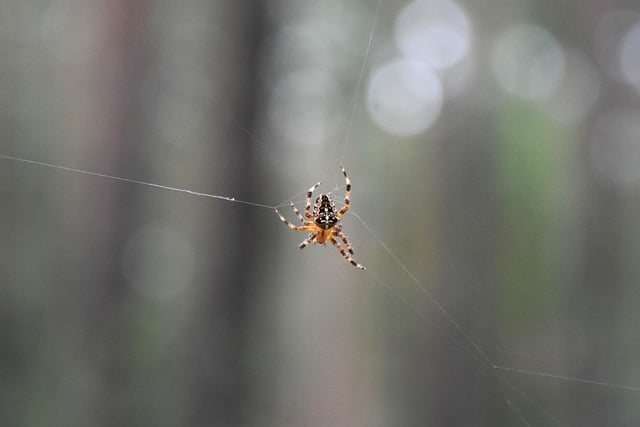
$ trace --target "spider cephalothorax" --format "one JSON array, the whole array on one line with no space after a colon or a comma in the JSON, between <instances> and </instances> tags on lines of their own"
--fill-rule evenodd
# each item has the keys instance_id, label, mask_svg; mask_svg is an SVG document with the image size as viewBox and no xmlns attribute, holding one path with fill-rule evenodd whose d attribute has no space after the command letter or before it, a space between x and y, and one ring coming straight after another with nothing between
<instances>
[{"instance_id":1,"label":"spider cephalothorax","mask_svg":"<svg viewBox=\"0 0 640 427\"><path fill-rule=\"evenodd\" d=\"M305 219L297 208L291 203L292 208L302 224L302 226L295 226L282 216L279 211L275 208L276 213L282 222L295 231L311 232L307 238L298 246L302 249L310 243L314 243L325 244L328 240L336 247L345 259L355 266L363 270L366 268L355 261L352 257L354 252L347 238L342 231L342 226L339 222L341 217L349 210L350 200L351 183L344 168L341 168L346 184L344 206L338 211L336 211L335 205L331 198L326 194L321 194L316 200L312 215L311 210L311 203L313 192L321 183L316 184L307 191L305 211L305 216L308 220ZM345 248L336 240L337 236L343 243Z\"/></svg>"}]
</instances>

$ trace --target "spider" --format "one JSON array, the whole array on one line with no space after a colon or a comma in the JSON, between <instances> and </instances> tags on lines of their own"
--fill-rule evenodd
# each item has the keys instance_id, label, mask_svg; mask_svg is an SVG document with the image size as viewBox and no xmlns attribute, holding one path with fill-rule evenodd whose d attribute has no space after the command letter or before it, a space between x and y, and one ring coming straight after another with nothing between
<instances>
[{"instance_id":1,"label":"spider","mask_svg":"<svg viewBox=\"0 0 640 427\"><path fill-rule=\"evenodd\" d=\"M275 212L283 223L293 230L305 232L311 232L307 238L299 244L299 248L304 249L308 244L313 243L325 244L329 240L338 250L343 257L354 266L363 270L367 269L352 258L354 251L347 238L343 233L340 218L348 211L350 203L350 199L351 184L344 167L340 166L345 179L346 187L344 205L340 210L336 212L335 204L327 194L321 194L317 198L314 205L313 214L311 212L311 202L313 193L321 183L317 183L308 190L306 196L305 217L312 221L305 220L305 219L297 208L291 203L292 209L301 222L303 226L297 226L291 223L281 215L276 207ZM336 239L337 236L344 244L346 251Z\"/></svg>"}]
</instances>

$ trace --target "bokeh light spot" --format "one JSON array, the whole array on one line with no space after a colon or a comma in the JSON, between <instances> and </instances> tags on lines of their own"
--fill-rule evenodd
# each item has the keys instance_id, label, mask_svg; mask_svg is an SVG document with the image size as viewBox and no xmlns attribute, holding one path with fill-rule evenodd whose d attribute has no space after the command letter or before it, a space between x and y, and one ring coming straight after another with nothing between
<instances>
[{"instance_id":1,"label":"bokeh light spot","mask_svg":"<svg viewBox=\"0 0 640 427\"><path fill-rule=\"evenodd\" d=\"M522 24L511 28L500 35L494 47L492 61L494 75L501 87L511 94L528 100L537 101L543 100L551 95L559 86L565 76L565 54L560 46L553 36L544 29L534 25Z\"/></svg>"},{"instance_id":2,"label":"bokeh light spot","mask_svg":"<svg viewBox=\"0 0 640 427\"><path fill-rule=\"evenodd\" d=\"M404 59L384 64L373 71L369 83L367 93L367 105L369 112L376 124L389 133L400 136L412 136L423 132L429 128L440 115L443 99L442 85L439 79L427 64L411 60Z\"/></svg>"},{"instance_id":3,"label":"bokeh light spot","mask_svg":"<svg viewBox=\"0 0 640 427\"><path fill-rule=\"evenodd\" d=\"M572 125L585 118L595 105L599 97L601 89L601 83L600 76L596 67L589 57L578 51L569 51L566 56L567 60L566 65L566 75L571 77L565 78L562 85L557 89L549 100L548 109L554 120L565 125Z\"/></svg>"},{"instance_id":4,"label":"bokeh light spot","mask_svg":"<svg viewBox=\"0 0 640 427\"><path fill-rule=\"evenodd\" d=\"M444 69L457 63L468 54L471 42L471 27L465 12L456 3L446 0L415 0L405 6L399 14L395 23L395 38L401 52L408 58L421 61L436 69Z\"/></svg>"},{"instance_id":5,"label":"bokeh light spot","mask_svg":"<svg viewBox=\"0 0 640 427\"><path fill-rule=\"evenodd\" d=\"M629 9L613 9L605 13L599 20L594 30L593 39L593 49L594 57L600 69L610 76L617 80L628 82L624 74L622 65L621 54L623 49L624 39L628 37L633 27L640 22L640 12Z\"/></svg>"}]
</instances>

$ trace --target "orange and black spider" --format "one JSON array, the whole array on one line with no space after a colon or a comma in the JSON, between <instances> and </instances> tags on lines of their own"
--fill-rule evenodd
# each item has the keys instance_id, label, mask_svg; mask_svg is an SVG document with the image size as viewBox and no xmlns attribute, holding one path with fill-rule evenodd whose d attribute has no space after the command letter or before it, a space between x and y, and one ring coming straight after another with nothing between
<instances>
[{"instance_id":1,"label":"orange and black spider","mask_svg":"<svg viewBox=\"0 0 640 427\"><path fill-rule=\"evenodd\" d=\"M354 266L364 270L366 268L352 258L354 251L347 238L343 233L340 218L349 210L350 200L351 183L344 168L340 166L345 179L346 187L344 205L340 210L336 212L335 204L327 194L322 194L316 198L312 215L311 210L311 203L313 192L320 184L319 182L309 189L306 196L305 217L312 221L305 220L298 209L291 202L291 207L303 225L297 226L291 223L281 215L277 208L275 212L283 223L293 230L305 232L311 232L307 238L299 244L301 250L310 243L314 243L325 244L328 240L338 249L342 256ZM344 244L346 251L336 239L337 236Z\"/></svg>"}]
</instances>

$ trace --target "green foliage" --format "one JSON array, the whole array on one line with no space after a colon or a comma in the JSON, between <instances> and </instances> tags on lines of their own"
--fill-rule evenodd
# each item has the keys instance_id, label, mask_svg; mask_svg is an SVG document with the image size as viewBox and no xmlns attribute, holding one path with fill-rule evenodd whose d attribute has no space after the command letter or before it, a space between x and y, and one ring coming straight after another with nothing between
<instances>
[{"instance_id":1,"label":"green foliage","mask_svg":"<svg viewBox=\"0 0 640 427\"><path fill-rule=\"evenodd\" d=\"M563 218L570 208L565 203L569 184L571 143L562 130L555 126L548 114L532 105L512 100L499 109L497 115L497 140L495 155L497 181L496 185L501 213L499 236L501 249L498 258L503 312L505 317L512 321L525 323L532 318L542 317L557 305L565 288L562 271L565 261L562 249L567 241L566 229L562 230Z\"/></svg>"}]
</instances>

